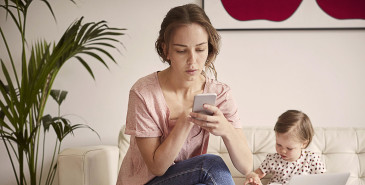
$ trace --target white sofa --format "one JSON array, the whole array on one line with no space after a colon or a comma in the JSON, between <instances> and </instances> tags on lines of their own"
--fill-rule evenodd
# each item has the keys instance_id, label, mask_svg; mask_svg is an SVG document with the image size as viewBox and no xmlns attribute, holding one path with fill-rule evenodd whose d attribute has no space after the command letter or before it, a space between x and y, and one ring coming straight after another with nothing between
<instances>
[{"instance_id":1,"label":"white sofa","mask_svg":"<svg viewBox=\"0 0 365 185\"><path fill-rule=\"evenodd\" d=\"M119 167L128 147L129 141L129 136L124 134L122 129L119 136L119 146L94 146L71 148L65 149L59 154L58 161L59 185L115 185L118 175ZM315 128L315 135L309 149L321 155L325 163L328 172L351 172L347 185L365 185L365 128L329 128ZM243 129L254 157L254 170L263 161L267 153L275 152L275 135L272 128L252 127L244 127ZM220 155L224 160L230 169L236 184L243 185L244 177L233 167L224 144L221 138L211 135L208 149L208 153ZM265 177L262 182L266 184L269 177Z\"/></svg>"}]
</instances>

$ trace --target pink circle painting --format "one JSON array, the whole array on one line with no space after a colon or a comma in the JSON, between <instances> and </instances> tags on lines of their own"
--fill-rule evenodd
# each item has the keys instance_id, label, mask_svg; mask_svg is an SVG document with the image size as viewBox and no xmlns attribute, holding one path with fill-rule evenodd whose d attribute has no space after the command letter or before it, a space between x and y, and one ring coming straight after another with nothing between
<instances>
[{"instance_id":1,"label":"pink circle painting","mask_svg":"<svg viewBox=\"0 0 365 185\"><path fill-rule=\"evenodd\" d=\"M317 3L321 9L325 12L330 16L337 19L365 19L365 0L317 0Z\"/></svg>"},{"instance_id":2,"label":"pink circle painting","mask_svg":"<svg viewBox=\"0 0 365 185\"><path fill-rule=\"evenodd\" d=\"M258 20L263 19L261 20L279 21L283 21L289 18L297 9L301 5L302 0L282 0L278 1L266 0L221 0L222 4L229 15L235 19L242 21L254 20Z\"/></svg>"}]
</instances>

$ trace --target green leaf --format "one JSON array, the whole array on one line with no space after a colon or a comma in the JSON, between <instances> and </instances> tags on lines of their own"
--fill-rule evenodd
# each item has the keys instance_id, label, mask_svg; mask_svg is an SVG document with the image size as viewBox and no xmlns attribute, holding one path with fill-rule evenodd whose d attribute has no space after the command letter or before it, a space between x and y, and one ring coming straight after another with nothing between
<instances>
[{"instance_id":1,"label":"green leaf","mask_svg":"<svg viewBox=\"0 0 365 185\"><path fill-rule=\"evenodd\" d=\"M63 91L57 90L52 89L50 92L51 97L57 102L59 106L60 106L66 97L68 92L67 91Z\"/></svg>"},{"instance_id":2,"label":"green leaf","mask_svg":"<svg viewBox=\"0 0 365 185\"><path fill-rule=\"evenodd\" d=\"M95 80L95 77L93 73L91 68L90 67L84 60L85 59L80 58L82 57L76 56L75 58L79 60L81 64L85 67L94 80Z\"/></svg>"},{"instance_id":3,"label":"green leaf","mask_svg":"<svg viewBox=\"0 0 365 185\"><path fill-rule=\"evenodd\" d=\"M8 132L4 131L6 130L1 130L0 128L0 135L3 135L5 137L11 137L12 134ZM1 137L0 140L2 139Z\"/></svg>"},{"instance_id":4,"label":"green leaf","mask_svg":"<svg viewBox=\"0 0 365 185\"><path fill-rule=\"evenodd\" d=\"M13 70L16 82L16 83L19 87L19 81L17 72L14 62L11 52L6 39L2 30L0 26L0 32L3 39L3 41L6 47L9 59L11 63ZM3 60L0 58L1 63L3 63Z\"/></svg>"},{"instance_id":5,"label":"green leaf","mask_svg":"<svg viewBox=\"0 0 365 185\"><path fill-rule=\"evenodd\" d=\"M99 61L108 69L110 68L108 66L103 59L98 55L92 52L86 51L85 51L82 53L89 55L93 57Z\"/></svg>"},{"instance_id":6,"label":"green leaf","mask_svg":"<svg viewBox=\"0 0 365 185\"><path fill-rule=\"evenodd\" d=\"M10 123L13 123L15 121L14 117L13 117L11 112L9 110L9 106L6 106L0 99L0 107L1 115L2 119L1 119L3 122L3 125L1 126L4 126L8 128L9 130L10 128L10 126L7 126L9 125L2 120L6 119L4 118L6 117ZM7 95L6 97L5 95L6 99L8 99Z\"/></svg>"},{"instance_id":7,"label":"green leaf","mask_svg":"<svg viewBox=\"0 0 365 185\"><path fill-rule=\"evenodd\" d=\"M99 45L104 46L115 49L117 48L111 44L107 43L99 42L94 42L92 43L87 44L84 46L94 45L95 46Z\"/></svg>"},{"instance_id":8,"label":"green leaf","mask_svg":"<svg viewBox=\"0 0 365 185\"><path fill-rule=\"evenodd\" d=\"M63 129L62 131L61 123L59 122L52 122L52 127L54 130L59 141L62 141Z\"/></svg>"},{"instance_id":9,"label":"green leaf","mask_svg":"<svg viewBox=\"0 0 365 185\"><path fill-rule=\"evenodd\" d=\"M43 125L44 131L44 132L48 131L50 126L53 122L53 121L52 117L48 114L44 116L41 118L41 120Z\"/></svg>"},{"instance_id":10,"label":"green leaf","mask_svg":"<svg viewBox=\"0 0 365 185\"><path fill-rule=\"evenodd\" d=\"M87 50L96 50L101 52L108 56L115 64L116 62L112 56L106 51L103 49L96 47L88 47L84 49Z\"/></svg>"},{"instance_id":11,"label":"green leaf","mask_svg":"<svg viewBox=\"0 0 365 185\"><path fill-rule=\"evenodd\" d=\"M4 120L5 116L5 114L1 109L0 112L0 119L3 120Z\"/></svg>"},{"instance_id":12,"label":"green leaf","mask_svg":"<svg viewBox=\"0 0 365 185\"><path fill-rule=\"evenodd\" d=\"M53 88L50 92L51 97L58 103L59 98L60 94L60 90L53 90Z\"/></svg>"},{"instance_id":13,"label":"green leaf","mask_svg":"<svg viewBox=\"0 0 365 185\"><path fill-rule=\"evenodd\" d=\"M117 43L122 44L119 40L112 38L94 38L96 39L91 39L90 41L91 43L89 44L94 44L95 41L101 41L99 40L106 41L111 41Z\"/></svg>"},{"instance_id":14,"label":"green leaf","mask_svg":"<svg viewBox=\"0 0 365 185\"><path fill-rule=\"evenodd\" d=\"M12 131L13 131L11 127L4 121L5 116L5 112L4 114L3 110L0 110L0 127L1 125L0 129L1 127L0 131L3 131L3 127L4 127L9 130Z\"/></svg>"},{"instance_id":15,"label":"green leaf","mask_svg":"<svg viewBox=\"0 0 365 185\"><path fill-rule=\"evenodd\" d=\"M14 128L18 128L17 122L15 121L19 118L17 109L18 105L19 107L17 94L13 85L12 86L12 82L8 72L3 62L1 62L2 67L4 74L5 77L8 83L8 85L7 87L9 88L7 92L5 92L5 89L1 88L0 89L1 92L7 104L8 105L4 105L1 100L0 106L3 111L13 126ZM10 110L10 112L5 109L5 106L9 108Z\"/></svg>"},{"instance_id":16,"label":"green leaf","mask_svg":"<svg viewBox=\"0 0 365 185\"><path fill-rule=\"evenodd\" d=\"M51 6L47 0L40 0L42 1L46 4L52 15L56 23L57 23L57 20L55 15Z\"/></svg>"},{"instance_id":17,"label":"green leaf","mask_svg":"<svg viewBox=\"0 0 365 185\"><path fill-rule=\"evenodd\" d=\"M21 27L18 21L17 20L16 16L13 14L12 10L9 9L9 7L16 8L16 7L8 5L0 5L0 7L5 9L6 11L6 16L10 15L17 27L19 31L21 31Z\"/></svg>"},{"instance_id":18,"label":"green leaf","mask_svg":"<svg viewBox=\"0 0 365 185\"><path fill-rule=\"evenodd\" d=\"M13 141L14 143L18 143L18 138L13 136L15 134L8 133L4 131L1 132L5 135L2 136L6 139Z\"/></svg>"},{"instance_id":19,"label":"green leaf","mask_svg":"<svg viewBox=\"0 0 365 185\"><path fill-rule=\"evenodd\" d=\"M8 94L9 92L9 87L2 82L2 80L0 80L0 88L4 89L5 93ZM5 94L4 95L5 97Z\"/></svg>"},{"instance_id":20,"label":"green leaf","mask_svg":"<svg viewBox=\"0 0 365 185\"><path fill-rule=\"evenodd\" d=\"M68 92L66 91L62 91L59 97L59 105L61 105L63 101L64 101L66 97Z\"/></svg>"}]
</instances>

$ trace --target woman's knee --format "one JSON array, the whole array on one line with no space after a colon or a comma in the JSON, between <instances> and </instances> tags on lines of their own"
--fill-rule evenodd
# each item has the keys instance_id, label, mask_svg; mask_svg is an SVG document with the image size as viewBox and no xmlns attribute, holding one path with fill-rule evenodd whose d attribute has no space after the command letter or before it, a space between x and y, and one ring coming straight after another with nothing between
<instances>
[{"instance_id":1,"label":"woman's knee","mask_svg":"<svg viewBox=\"0 0 365 185\"><path fill-rule=\"evenodd\" d=\"M217 163L223 163L225 164L224 160L220 157L220 156L212 154L206 154L202 155L204 157L204 161L205 160Z\"/></svg>"},{"instance_id":2,"label":"woman's knee","mask_svg":"<svg viewBox=\"0 0 365 185\"><path fill-rule=\"evenodd\" d=\"M230 171L229 170L226 164L222 158L220 156L212 154L205 154L201 157L203 157L203 161L209 166L211 167L209 168L220 168L222 170L226 170Z\"/></svg>"},{"instance_id":3,"label":"woman's knee","mask_svg":"<svg viewBox=\"0 0 365 185\"><path fill-rule=\"evenodd\" d=\"M212 182L212 184L234 184L230 171L227 166L223 159L220 156L211 154L205 154L203 158L204 163L202 169L203 174L205 174L204 177L206 181L202 181L204 182L209 181L207 182Z\"/></svg>"}]
</instances>

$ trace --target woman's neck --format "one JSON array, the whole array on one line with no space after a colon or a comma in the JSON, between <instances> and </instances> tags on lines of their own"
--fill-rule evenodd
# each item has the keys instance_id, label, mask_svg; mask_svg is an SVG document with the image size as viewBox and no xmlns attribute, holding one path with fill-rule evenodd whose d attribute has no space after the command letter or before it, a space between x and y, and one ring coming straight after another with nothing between
<instances>
[{"instance_id":1,"label":"woman's neck","mask_svg":"<svg viewBox=\"0 0 365 185\"><path fill-rule=\"evenodd\" d=\"M180 77L175 74L174 75L170 68L168 68L158 73L159 80L161 87L163 91L167 91L180 95L185 95L202 93L203 91L204 86L205 82L205 77L202 75L194 80L190 81L185 80L182 78L178 78Z\"/></svg>"}]
</instances>

